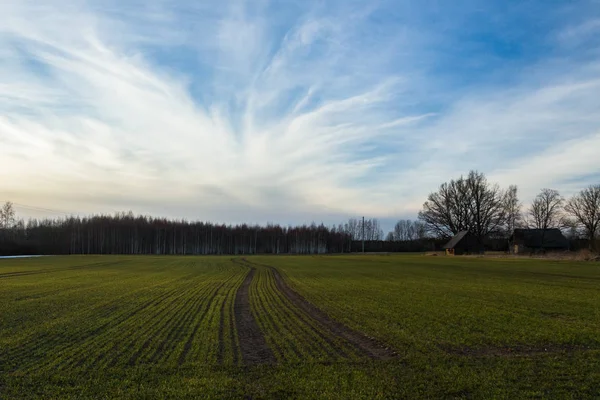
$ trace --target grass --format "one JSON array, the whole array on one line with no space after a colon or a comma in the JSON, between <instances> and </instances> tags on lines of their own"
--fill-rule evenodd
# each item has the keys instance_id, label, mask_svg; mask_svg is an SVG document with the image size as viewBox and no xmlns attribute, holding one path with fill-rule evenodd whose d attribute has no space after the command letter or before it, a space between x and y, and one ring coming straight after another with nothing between
<instances>
[{"instance_id":1,"label":"grass","mask_svg":"<svg viewBox=\"0 0 600 400\"><path fill-rule=\"evenodd\" d=\"M268 345L274 352L278 361L288 363L334 362L341 359L355 360L357 356L350 345L339 339L321 324L295 305L283 294L277 289L274 275L272 270L260 265L250 264L258 270L253 282L251 302L260 327L265 334Z\"/></svg>"},{"instance_id":2,"label":"grass","mask_svg":"<svg viewBox=\"0 0 600 400\"><path fill-rule=\"evenodd\" d=\"M363 331L370 332L401 349L430 352L442 346L482 349L498 347L598 346L600 342L600 265L593 263L580 263L534 260L424 257L420 256L385 256L360 258L352 257L323 257L312 262L319 264L318 269L301 258L282 258L277 265L294 287L314 303L329 310L336 319Z\"/></svg>"},{"instance_id":3,"label":"grass","mask_svg":"<svg viewBox=\"0 0 600 400\"><path fill-rule=\"evenodd\" d=\"M344 256L298 257L290 256L250 257L232 261L230 257L159 257L80 256L9 260L0 260L0 398L441 398L600 398L600 264L547 260L429 257L421 255ZM399 357L389 360L371 360L283 294L278 288L272 266L292 288L331 317L354 330L375 337L396 349ZM270 365L244 365L236 326L234 306L236 295L251 267L256 269L248 292L252 313L278 363Z\"/></svg>"}]
</instances>

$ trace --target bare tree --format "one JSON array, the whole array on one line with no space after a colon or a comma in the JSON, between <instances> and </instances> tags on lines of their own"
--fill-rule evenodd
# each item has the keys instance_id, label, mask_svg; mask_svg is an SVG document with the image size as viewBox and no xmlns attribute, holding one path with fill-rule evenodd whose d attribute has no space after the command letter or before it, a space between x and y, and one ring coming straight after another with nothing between
<instances>
[{"instance_id":1,"label":"bare tree","mask_svg":"<svg viewBox=\"0 0 600 400\"><path fill-rule=\"evenodd\" d=\"M410 240L410 236L411 232L410 232L412 225L412 221L408 220L400 220L395 224L393 233L395 241L406 241Z\"/></svg>"},{"instance_id":2,"label":"bare tree","mask_svg":"<svg viewBox=\"0 0 600 400\"><path fill-rule=\"evenodd\" d=\"M357 240L361 239L362 234L361 229L362 231L362 222L359 221L355 218L350 218L348 222L346 223L344 227L344 231L350 236L352 240Z\"/></svg>"},{"instance_id":3,"label":"bare tree","mask_svg":"<svg viewBox=\"0 0 600 400\"><path fill-rule=\"evenodd\" d=\"M518 227L522 226L523 222L523 218L521 210L522 204L518 198L518 190L516 185L511 185L506 192L505 196L506 220L506 224L507 236L511 234Z\"/></svg>"},{"instance_id":4,"label":"bare tree","mask_svg":"<svg viewBox=\"0 0 600 400\"><path fill-rule=\"evenodd\" d=\"M462 176L457 180L452 180L448 183L444 183L440 186L438 191L430 194L422 209L419 213L419 218L427 227L428 231L437 236L451 236L461 231L468 229L470 223L467 206L468 201L466 197L466 191L464 187L464 180Z\"/></svg>"},{"instance_id":5,"label":"bare tree","mask_svg":"<svg viewBox=\"0 0 600 400\"><path fill-rule=\"evenodd\" d=\"M16 214L12 202L6 202L0 210L0 227L7 229L11 227L14 223Z\"/></svg>"},{"instance_id":6,"label":"bare tree","mask_svg":"<svg viewBox=\"0 0 600 400\"><path fill-rule=\"evenodd\" d=\"M505 224L506 220L505 199L505 193L501 190L497 184L493 185L489 184L484 174L475 171L471 171L466 181L469 197L469 209L472 222L469 230L478 238L480 243L486 235L501 233L502 228Z\"/></svg>"},{"instance_id":7,"label":"bare tree","mask_svg":"<svg viewBox=\"0 0 600 400\"><path fill-rule=\"evenodd\" d=\"M481 242L485 236L495 233L499 233L506 224L506 195L497 185L493 185L488 182L484 174L472 170L465 179L462 175L459 179L442 184L437 192L430 194L419 215L419 219L425 224L427 231L437 236L450 236L467 229Z\"/></svg>"},{"instance_id":8,"label":"bare tree","mask_svg":"<svg viewBox=\"0 0 600 400\"><path fill-rule=\"evenodd\" d=\"M419 221L413 221L408 219L406 220L400 220L395 224L394 231L390 233L392 233L395 241L409 241L422 239L426 237L426 228L425 224Z\"/></svg>"},{"instance_id":9,"label":"bare tree","mask_svg":"<svg viewBox=\"0 0 600 400\"><path fill-rule=\"evenodd\" d=\"M596 246L595 240L600 228L600 185L593 185L583 190L578 194L569 199L565 206L565 211L574 218L576 224L584 228L586 237L589 239L590 248L593 250Z\"/></svg>"},{"instance_id":10,"label":"bare tree","mask_svg":"<svg viewBox=\"0 0 600 400\"><path fill-rule=\"evenodd\" d=\"M363 227L363 221L351 218L346 225L347 227L346 231L352 238L352 240L363 240L363 231L364 233L364 240L368 241L379 240L383 240L385 239L383 230L381 229L379 221L375 218L371 219L365 219Z\"/></svg>"},{"instance_id":11,"label":"bare tree","mask_svg":"<svg viewBox=\"0 0 600 400\"><path fill-rule=\"evenodd\" d=\"M563 219L562 210L564 202L564 199L557 190L544 188L535 198L528 212L530 219L529 223L530 227L542 230L541 239L542 248L545 241L546 230L552 228L557 228L560 226Z\"/></svg>"},{"instance_id":12,"label":"bare tree","mask_svg":"<svg viewBox=\"0 0 600 400\"><path fill-rule=\"evenodd\" d=\"M560 226L562 215L562 211L564 200L558 191L551 189L544 188L535 198L528 212L529 218L530 216L529 224L531 228L542 229L556 228Z\"/></svg>"},{"instance_id":13,"label":"bare tree","mask_svg":"<svg viewBox=\"0 0 600 400\"><path fill-rule=\"evenodd\" d=\"M426 226L423 222L419 221L413 221L413 228L412 230L414 235L413 240L421 240L427 238L427 230Z\"/></svg>"},{"instance_id":14,"label":"bare tree","mask_svg":"<svg viewBox=\"0 0 600 400\"><path fill-rule=\"evenodd\" d=\"M570 218L565 218L563 222L561 223L563 232L565 237L570 240L575 240L579 239L583 236L581 231L582 231L580 224L575 221L574 219Z\"/></svg>"}]
</instances>

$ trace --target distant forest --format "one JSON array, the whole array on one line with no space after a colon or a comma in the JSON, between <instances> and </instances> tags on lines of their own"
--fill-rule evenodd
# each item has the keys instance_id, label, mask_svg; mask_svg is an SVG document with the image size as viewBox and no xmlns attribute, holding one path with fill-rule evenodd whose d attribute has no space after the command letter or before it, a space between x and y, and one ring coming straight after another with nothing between
<instances>
[{"instance_id":1,"label":"distant forest","mask_svg":"<svg viewBox=\"0 0 600 400\"><path fill-rule=\"evenodd\" d=\"M154 254L158 255L281 254L314 254L354 252L361 251L363 232L362 220L350 219L347 223L330 227L315 224L291 227L283 227L279 225L227 225L137 216L130 212L117 214L86 217L71 217L56 219L31 219L27 221L16 218L12 205L8 202L3 208L0 235L0 255L41 254ZM377 219L367 219L364 224L364 237L368 247L384 238ZM405 246L419 252L423 244L408 232L402 231L402 239L412 243ZM401 226L412 226L409 222L402 221Z\"/></svg>"},{"instance_id":2,"label":"distant forest","mask_svg":"<svg viewBox=\"0 0 600 400\"><path fill-rule=\"evenodd\" d=\"M430 194L425 202L417 220L399 220L393 230L385 236L378 219L349 219L346 223L328 227L322 224L283 227L279 225L229 225L138 216L131 212L87 217L70 217L55 219L30 219L26 221L16 215L13 205L8 201L0 210L0 255L41 254L155 254L159 255L216 254L317 254L355 252L364 251L410 251L414 252L439 250L449 238L461 231L469 231L489 250L501 251L508 248L508 240L515 228L561 229L572 242L584 240L593 250L597 245L600 228L600 185L589 186L566 201L557 190L543 189L524 213L518 197L516 185L505 190L488 182L484 174L472 170L468 175L442 184L437 191Z\"/></svg>"}]
</instances>

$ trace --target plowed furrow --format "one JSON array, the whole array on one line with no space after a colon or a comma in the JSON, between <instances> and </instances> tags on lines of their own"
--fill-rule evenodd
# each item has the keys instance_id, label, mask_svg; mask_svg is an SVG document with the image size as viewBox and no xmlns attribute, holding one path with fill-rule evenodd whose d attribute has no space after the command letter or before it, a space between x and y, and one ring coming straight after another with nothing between
<instances>
[{"instance_id":1,"label":"plowed furrow","mask_svg":"<svg viewBox=\"0 0 600 400\"><path fill-rule=\"evenodd\" d=\"M259 327L253 315L250 302L250 286L256 271L255 268L251 268L241 286L238 290L236 296L234 309L242 362L246 364L273 363L276 361L274 354L268 346L262 332Z\"/></svg>"},{"instance_id":2,"label":"plowed furrow","mask_svg":"<svg viewBox=\"0 0 600 400\"><path fill-rule=\"evenodd\" d=\"M274 282L274 278L271 271L266 271L269 278L267 284L268 291L272 304L276 304L283 316L282 321L294 330L293 334L297 341L301 342L306 349L305 356L309 354L311 358L320 359L326 358L330 361L340 358L344 358L348 356L347 352L335 342L335 338L330 337L326 329L291 304L287 298L277 289Z\"/></svg>"},{"instance_id":3,"label":"plowed furrow","mask_svg":"<svg viewBox=\"0 0 600 400\"><path fill-rule=\"evenodd\" d=\"M339 356L344 357L349 356L345 349L352 349L357 355L377 359L389 359L395 357L395 352L379 342L332 319L325 313L309 302L288 286L277 269L271 266L253 263L243 260L250 268L266 268L271 272L275 286L264 289L279 297L277 304L297 319L297 324L304 325L303 328L309 327L320 339L326 342L328 347Z\"/></svg>"}]
</instances>

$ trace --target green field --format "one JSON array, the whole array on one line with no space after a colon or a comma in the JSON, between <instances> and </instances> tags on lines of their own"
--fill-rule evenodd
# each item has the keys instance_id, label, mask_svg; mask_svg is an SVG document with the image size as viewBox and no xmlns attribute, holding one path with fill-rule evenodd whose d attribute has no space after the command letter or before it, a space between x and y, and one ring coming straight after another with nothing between
<instances>
[{"instance_id":1,"label":"green field","mask_svg":"<svg viewBox=\"0 0 600 400\"><path fill-rule=\"evenodd\" d=\"M263 256L244 257L80 256L0 260L0 398L365 398L600 398L600 264L506 258L436 257L420 255L358 255L354 256Z\"/></svg>"}]
</instances>

